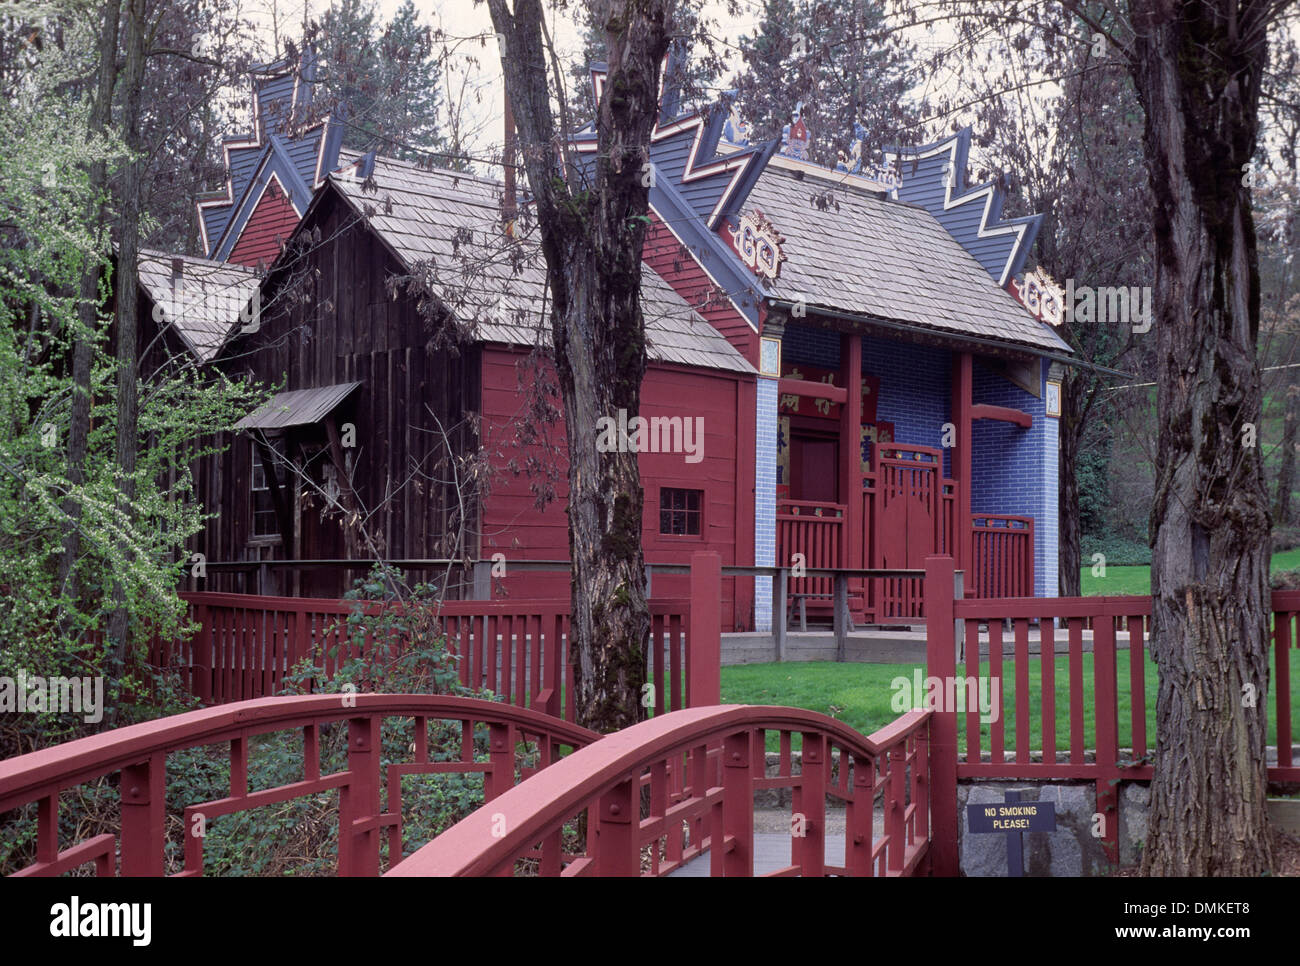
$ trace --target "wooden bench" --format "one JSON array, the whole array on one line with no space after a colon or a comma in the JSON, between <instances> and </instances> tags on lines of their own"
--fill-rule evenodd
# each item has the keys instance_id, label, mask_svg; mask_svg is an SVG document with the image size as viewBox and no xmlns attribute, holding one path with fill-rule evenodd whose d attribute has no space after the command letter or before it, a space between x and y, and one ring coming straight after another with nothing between
<instances>
[{"instance_id":1,"label":"wooden bench","mask_svg":"<svg viewBox=\"0 0 1300 966\"><path fill-rule=\"evenodd\" d=\"M831 593L792 592L788 593L789 603L789 611L787 619L787 629L791 629L791 625L796 607L799 614L799 629L802 633L807 631L806 611L807 599L824 600L830 604L833 610L835 594ZM850 613L846 630L850 632L856 630Z\"/></svg>"}]
</instances>

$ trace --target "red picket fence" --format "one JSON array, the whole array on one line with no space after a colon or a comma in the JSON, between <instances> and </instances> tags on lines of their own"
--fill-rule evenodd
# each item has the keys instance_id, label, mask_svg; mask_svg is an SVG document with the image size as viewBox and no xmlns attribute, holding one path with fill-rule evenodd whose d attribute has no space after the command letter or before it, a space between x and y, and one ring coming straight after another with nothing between
<instances>
[{"instance_id":1,"label":"red picket fence","mask_svg":"<svg viewBox=\"0 0 1300 966\"><path fill-rule=\"evenodd\" d=\"M945 778L1085 780L1096 781L1097 812L1106 816L1102 839L1113 861L1118 861L1118 783L1122 780L1150 780L1153 730L1148 727L1146 652L1151 613L1151 597L1015 598L953 600L954 565L950 557L927 559L926 594L928 642L927 676L957 680L956 626L964 628L963 682L987 677L988 697L997 701L998 713L983 736L976 694L965 691L964 742L958 745L959 712L947 706L934 722L936 789L946 787ZM1290 651L1296 640L1295 623L1300 613L1300 591L1274 591L1274 661L1271 690L1276 718L1277 764L1267 771L1272 782L1300 782L1292 745ZM1004 621L1009 621L1014 681L1005 679ZM1067 733L1057 734L1057 702L1063 689L1069 709ZM936 841L956 842L956 826L936 817ZM1057 684L1057 642L1064 643L1067 663L1066 681ZM1092 675L1085 674L1085 633L1091 631ZM1128 673L1122 679L1118 672L1118 651L1128 649ZM1127 702L1127 741L1121 741L1120 707ZM1031 687L1030 668L1039 667L1039 681ZM980 643L980 625L987 625L988 642Z\"/></svg>"},{"instance_id":2,"label":"red picket fence","mask_svg":"<svg viewBox=\"0 0 1300 966\"><path fill-rule=\"evenodd\" d=\"M769 874L776 876L860 875L907 876L926 871L930 850L929 711L912 711L869 737L817 712L777 707L719 706L693 708L654 718L578 750L470 815L388 871L390 876L488 876L513 874L521 857L539 856L543 876L664 876L707 851L712 875L753 876L753 801L755 790L785 786L794 789L793 812L805 816L805 835L792 837L792 865ZM846 855L843 867L825 864L825 804L828 797L846 804ZM586 815L586 842L579 853L562 851L562 828L581 813ZM765 734L780 733L780 775L765 778ZM885 813L884 836L873 835L873 803L879 798ZM794 732L802 736L800 773L794 775L791 747Z\"/></svg>"},{"instance_id":3,"label":"red picket fence","mask_svg":"<svg viewBox=\"0 0 1300 966\"><path fill-rule=\"evenodd\" d=\"M229 742L230 795L215 801L185 803L183 817L184 865L177 877L202 876L204 835L191 831L219 817L328 792L338 791L338 874L344 876L379 875L383 837L387 838L390 867L403 855L401 781L404 774L482 774L485 803L491 803L513 787L518 770L521 783L559 759L564 746L580 748L600 738L596 733L548 715L496 702L434 695L356 694L346 704L335 694L263 698L194 711L112 730L0 762L0 814L38 802L36 862L15 873L20 876L56 876L93 863L97 876L158 876L166 873L166 762L172 752ZM121 807L117 830L61 846L59 825L60 793L120 771ZM249 739L259 735L297 730L303 737L303 780L251 792L249 785ZM381 768L380 724L387 718L415 718L411 760ZM321 727L342 720L348 724L346 769L321 775ZM459 755L448 761L444 753L431 760L428 724L447 721L461 723ZM487 761L475 760L475 726L486 725L489 733ZM520 768L517 754L520 741L535 745L536 761Z\"/></svg>"},{"instance_id":4,"label":"red picket fence","mask_svg":"<svg viewBox=\"0 0 1300 966\"><path fill-rule=\"evenodd\" d=\"M344 622L354 607L349 601L215 593L184 593L199 631L188 640L176 642L153 641L149 660L155 667L176 670L192 693L210 705L270 696L282 692L286 675L303 659L314 662L324 677L331 677L342 663L360 656L361 647L350 639ZM459 656L460 681L468 687L490 689L509 703L574 720L573 672L567 658L568 600L564 600L446 601L437 612L450 649ZM653 706L656 714L687 706L690 656L687 644L690 602L683 600L651 600L652 623L648 669L655 685ZM380 605L368 605L368 612L377 613Z\"/></svg>"}]
</instances>

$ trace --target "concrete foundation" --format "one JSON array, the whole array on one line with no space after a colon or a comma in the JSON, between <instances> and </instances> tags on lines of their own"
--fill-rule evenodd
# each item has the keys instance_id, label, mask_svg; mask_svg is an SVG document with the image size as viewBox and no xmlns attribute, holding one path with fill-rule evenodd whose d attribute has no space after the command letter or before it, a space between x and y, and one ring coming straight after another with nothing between
<instances>
[{"instance_id":1,"label":"concrete foundation","mask_svg":"<svg viewBox=\"0 0 1300 966\"><path fill-rule=\"evenodd\" d=\"M845 655L847 662L921 664L926 662L926 635L923 628L907 630L860 628L847 635ZM767 632L722 633L721 662L724 666L776 662L776 640ZM811 630L806 632L792 631L787 634L784 660L791 661L836 661L835 635L828 630ZM1067 654L1070 647L1066 631L1057 630L1054 644L1056 654ZM1040 655L1041 647L1038 630L1032 627L1028 644L1029 655ZM1014 657L1014 638L1010 632L1003 631L1003 656ZM1081 639L1082 652L1089 653L1093 650L1092 631L1083 631ZM980 630L981 656L988 654L988 635L986 630ZM1121 634L1116 641L1117 650L1128 650L1127 634Z\"/></svg>"}]
</instances>

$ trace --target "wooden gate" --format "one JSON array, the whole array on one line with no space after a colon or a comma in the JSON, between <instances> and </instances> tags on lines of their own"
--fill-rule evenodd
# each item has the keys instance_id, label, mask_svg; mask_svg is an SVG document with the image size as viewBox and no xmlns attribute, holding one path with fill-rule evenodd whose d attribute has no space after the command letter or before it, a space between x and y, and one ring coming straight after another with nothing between
<instances>
[{"instance_id":1,"label":"wooden gate","mask_svg":"<svg viewBox=\"0 0 1300 966\"><path fill-rule=\"evenodd\" d=\"M877 464L875 538L875 558L871 566L886 569L924 569L926 557L935 554L944 543L942 531L942 452L928 447L891 445L881 448ZM922 618L922 581L911 579L882 579L878 600L880 618Z\"/></svg>"}]
</instances>

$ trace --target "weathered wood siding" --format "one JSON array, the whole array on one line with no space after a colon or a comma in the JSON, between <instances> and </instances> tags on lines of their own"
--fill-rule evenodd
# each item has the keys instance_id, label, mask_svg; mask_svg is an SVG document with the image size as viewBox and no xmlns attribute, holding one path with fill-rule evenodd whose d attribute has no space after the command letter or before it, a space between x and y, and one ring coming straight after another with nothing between
<instances>
[{"instance_id":1,"label":"weathered wood siding","mask_svg":"<svg viewBox=\"0 0 1300 966\"><path fill-rule=\"evenodd\" d=\"M392 254L328 191L308 214L307 231L319 227L322 241L299 261L278 271L268 287L260 331L239 337L223 356L222 369L290 390L359 381L362 385L334 412L338 425L355 424L355 447L345 450L362 513L373 513L366 525L389 560L443 557L443 539L456 498L453 487L430 478L447 476L434 465L446 453L438 423L450 430L452 448L460 454L474 451L478 441L467 419L479 399L477 347L467 346L459 353L430 348L430 335L411 298L390 299L384 279L404 273ZM310 560L376 556L357 535L351 555L343 521L323 515L319 496L306 500L301 486L294 502L292 538L272 543L252 537L250 484L253 454L249 434L240 434L220 459L203 461L198 484L206 507L217 514L193 545L211 560L276 559ZM276 580L270 591L330 597L345 589L347 581L339 571L318 571L293 580ZM321 462L330 458L324 425L293 428L287 434L294 457L300 444L326 447ZM194 589L249 591L259 586L245 579L210 573L208 580Z\"/></svg>"}]
</instances>

